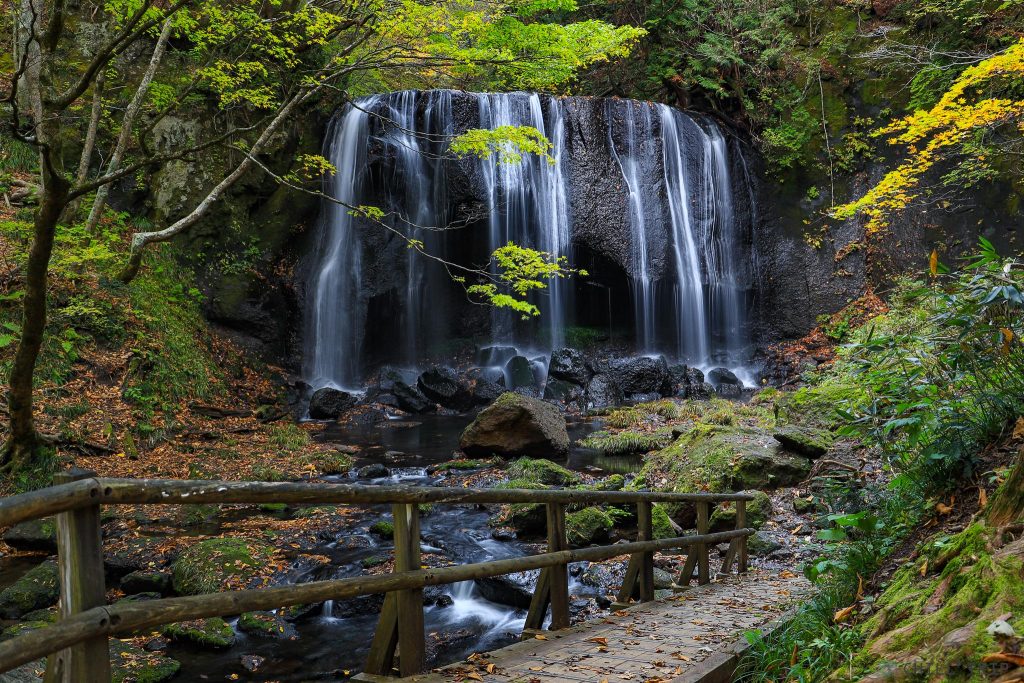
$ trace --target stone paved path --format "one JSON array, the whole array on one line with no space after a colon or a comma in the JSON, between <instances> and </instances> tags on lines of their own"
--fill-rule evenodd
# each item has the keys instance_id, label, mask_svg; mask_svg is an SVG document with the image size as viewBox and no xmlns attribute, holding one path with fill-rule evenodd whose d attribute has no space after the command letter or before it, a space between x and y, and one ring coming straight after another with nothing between
<instances>
[{"instance_id":1,"label":"stone paved path","mask_svg":"<svg viewBox=\"0 0 1024 683\"><path fill-rule=\"evenodd\" d=\"M475 680L498 683L542 683L635 681L639 683L667 682L690 673L711 656L729 649L742 637L744 631L761 626L775 619L809 589L808 581L791 573L755 569L740 577L731 575L665 599L632 607L560 632L550 632L542 639L529 640L489 653L474 655L468 660L422 675L401 680L429 683Z\"/></svg>"}]
</instances>

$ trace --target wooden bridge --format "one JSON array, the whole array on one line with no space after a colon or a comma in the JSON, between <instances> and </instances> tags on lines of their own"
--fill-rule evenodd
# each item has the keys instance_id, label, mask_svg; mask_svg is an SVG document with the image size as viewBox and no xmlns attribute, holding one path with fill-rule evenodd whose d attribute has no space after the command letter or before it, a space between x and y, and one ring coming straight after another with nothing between
<instances>
[{"instance_id":1,"label":"wooden bridge","mask_svg":"<svg viewBox=\"0 0 1024 683\"><path fill-rule=\"evenodd\" d=\"M343 484L107 479L81 469L58 475L50 488L0 499L0 527L56 514L60 584L59 622L0 643L0 674L48 655L46 680L80 683L110 683L109 638L115 635L182 621L386 593L365 669L366 678L420 675L426 667L422 588L536 569L541 571L528 614L518 659L539 662L555 654L533 654L543 644L560 642L559 633L569 628L568 563L601 560L629 554L629 563L612 619L645 607L621 610L635 598L642 604L654 601L654 552L685 548L688 556L676 582L679 587L689 586L695 575L699 585L707 587L712 578L709 547L726 542L730 543L719 574L747 573L747 538L754 530L746 527L746 503L752 497L741 494L688 494L622 491L539 490L408 487L369 487ZM100 517L103 505L136 504L263 504L267 503L361 505L391 503L394 517L395 573L113 605L106 605ZM418 504L545 504L547 516L547 553L433 569L421 569ZM638 536L635 542L571 549L565 537L565 507L631 503L637 508ZM652 503L690 503L696 507L696 533L655 541L652 528ZM730 500L737 506L735 530L707 533L711 505ZM657 603L650 608L683 617L682 603ZM768 600L762 587L752 586L753 594ZM610 636L592 635L588 648ZM542 680L596 680L585 676ZM549 632L540 630L550 612ZM533 673L539 664L519 667ZM734 578L729 585L742 585L745 581Z\"/></svg>"}]
</instances>

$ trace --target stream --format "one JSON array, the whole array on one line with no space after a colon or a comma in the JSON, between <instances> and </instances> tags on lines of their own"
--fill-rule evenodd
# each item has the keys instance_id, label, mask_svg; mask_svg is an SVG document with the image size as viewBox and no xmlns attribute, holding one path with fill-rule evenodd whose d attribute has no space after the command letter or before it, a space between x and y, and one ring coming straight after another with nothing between
<instances>
[{"instance_id":1,"label":"stream","mask_svg":"<svg viewBox=\"0 0 1024 683\"><path fill-rule=\"evenodd\" d=\"M171 643L167 653L182 663L180 681L224 680L234 674L244 680L267 681L339 680L362 669L375 628L381 596L372 596L335 604L332 600L293 622L298 638L272 639L238 632L236 645L226 650L211 651L180 643ZM469 420L464 416L430 415L367 426L328 424L320 438L327 442L357 446L361 449L351 474L324 478L328 480L370 486L393 485L431 486L445 484L444 474L428 474L428 467L453 459L460 435ZM516 642L525 622L526 610L486 600L473 581L426 589L423 599L428 661L432 667L457 661L473 652L493 649ZM533 553L537 549L516 540L496 540L488 523L490 512L471 506L438 506L421 518L421 552L440 554L454 562L467 563L501 559ZM358 522L338 531L337 540L307 552L330 557L330 565L309 570L296 561L290 581L297 582L357 576L363 572L363 562L388 556L394 545L365 531L365 526L382 518L390 519L389 506L370 506ZM608 474L635 472L641 461L636 457L604 457L596 451L575 447L561 464L575 470ZM582 583L578 579L583 567L573 566L570 590L579 609L606 590ZM600 428L599 421L583 420L568 424L573 442ZM389 468L389 476L370 479L356 477L360 468L381 463ZM246 654L262 658L256 673L246 672L240 661ZM538 572L517 578L529 592Z\"/></svg>"}]
</instances>

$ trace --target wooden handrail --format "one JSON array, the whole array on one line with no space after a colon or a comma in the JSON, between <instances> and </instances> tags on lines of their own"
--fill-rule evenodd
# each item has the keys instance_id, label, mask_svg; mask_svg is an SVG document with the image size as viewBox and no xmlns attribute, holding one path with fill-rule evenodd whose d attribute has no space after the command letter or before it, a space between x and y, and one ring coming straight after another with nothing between
<instances>
[{"instance_id":1,"label":"wooden handrail","mask_svg":"<svg viewBox=\"0 0 1024 683\"><path fill-rule=\"evenodd\" d=\"M54 625L0 643L0 673L47 655L61 682L109 683L107 636L181 621L382 593L387 594L367 663L368 673L389 674L399 644L402 676L418 672L424 665L424 639L421 609L421 588L536 569L542 570L527 619L527 632L540 628L550 607L552 629L563 628L569 624L567 563L601 560L628 554L630 560L618 603L627 603L635 596L644 602L653 599L653 552L692 546L677 584L688 585L697 564L700 583L709 582L708 547L727 540L731 544L721 571L728 572L738 556L739 571L746 571L746 538L755 531L744 527L747 494L689 494L637 491L587 491L560 489L481 489L305 483L107 479L79 469L60 476L65 483L38 491L0 499L0 527L57 514L59 563L61 568L61 620ZM395 517L396 572L388 575L351 578L106 606L102 604L102 552L99 535L100 509L103 504L258 504L262 503L323 504L392 504ZM419 569L419 503L474 504L537 503L547 505L548 553L435 569ZM565 508L566 504L637 504L639 541L571 550L565 540ZM651 504L657 502L695 502L700 523L697 534L652 541ZM706 534L709 505L729 500L737 505L737 529L725 532Z\"/></svg>"},{"instance_id":2,"label":"wooden handrail","mask_svg":"<svg viewBox=\"0 0 1024 683\"><path fill-rule=\"evenodd\" d=\"M595 562L629 554L685 547L699 543L715 544L754 534L755 529L740 529L699 536L693 535L653 541L635 542L570 550L485 562L375 576L355 577L260 589L250 589L192 596L168 598L94 608L41 629L0 643L0 674L48 654L100 635L110 635L187 620L268 610L295 605L347 599L365 595L447 584L584 561Z\"/></svg>"},{"instance_id":3,"label":"wooden handrail","mask_svg":"<svg viewBox=\"0 0 1024 683\"><path fill-rule=\"evenodd\" d=\"M188 480L148 480L93 478L0 499L0 527L93 505L99 502L103 504L251 504L274 503L309 504L383 504L406 503L491 504L534 503L589 504L633 504L641 502L720 502L753 500L749 494L680 493L636 491L594 491L563 489L490 489L396 486L370 486L346 484Z\"/></svg>"}]
</instances>

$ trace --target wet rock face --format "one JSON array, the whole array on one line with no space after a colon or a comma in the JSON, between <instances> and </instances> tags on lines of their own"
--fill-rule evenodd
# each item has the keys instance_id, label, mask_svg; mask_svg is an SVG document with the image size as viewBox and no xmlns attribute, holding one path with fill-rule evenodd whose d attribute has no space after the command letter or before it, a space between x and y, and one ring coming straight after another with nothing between
<instances>
[{"instance_id":1,"label":"wet rock face","mask_svg":"<svg viewBox=\"0 0 1024 683\"><path fill-rule=\"evenodd\" d=\"M597 364L597 369L606 374L614 381L625 395L662 394L671 393L671 376L667 362L663 356L655 358L643 356L637 357L621 358L603 362Z\"/></svg>"},{"instance_id":2,"label":"wet rock face","mask_svg":"<svg viewBox=\"0 0 1024 683\"><path fill-rule=\"evenodd\" d=\"M309 405L309 416L314 419L336 419L358 403L359 398L348 392L331 388L321 388L313 393Z\"/></svg>"},{"instance_id":3,"label":"wet rock face","mask_svg":"<svg viewBox=\"0 0 1024 683\"><path fill-rule=\"evenodd\" d=\"M453 369L445 367L436 366L424 372L417 378L417 386L424 396L430 400L447 408L461 412L468 410L473 405L473 396L469 388Z\"/></svg>"},{"instance_id":4,"label":"wet rock face","mask_svg":"<svg viewBox=\"0 0 1024 683\"><path fill-rule=\"evenodd\" d=\"M528 609L532 600L533 590L539 571L530 571L528 572L519 572L501 576L478 579L474 582L483 597L492 602L520 609Z\"/></svg>"},{"instance_id":5,"label":"wet rock face","mask_svg":"<svg viewBox=\"0 0 1024 683\"><path fill-rule=\"evenodd\" d=\"M9 619L18 619L30 612L48 607L57 603L59 591L58 569L55 561L47 560L29 571L12 585L0 592L0 618Z\"/></svg>"},{"instance_id":6,"label":"wet rock face","mask_svg":"<svg viewBox=\"0 0 1024 683\"><path fill-rule=\"evenodd\" d=\"M573 348L562 348L552 353L548 370L548 376L581 386L586 385L590 377L590 373L583 353Z\"/></svg>"},{"instance_id":7,"label":"wet rock face","mask_svg":"<svg viewBox=\"0 0 1024 683\"><path fill-rule=\"evenodd\" d=\"M378 402L393 406L412 413L426 413L436 411L436 405L429 400L418 388L418 379L413 372L406 371L388 366L384 366L379 370L378 376L377 395L373 398Z\"/></svg>"},{"instance_id":8,"label":"wet rock face","mask_svg":"<svg viewBox=\"0 0 1024 683\"><path fill-rule=\"evenodd\" d=\"M512 392L505 392L491 405L484 409L462 434L459 447L470 457L487 457L491 455L499 455L503 457L543 456L568 453L569 440L564 417L556 406L543 401Z\"/></svg>"}]
</instances>

